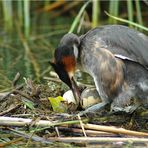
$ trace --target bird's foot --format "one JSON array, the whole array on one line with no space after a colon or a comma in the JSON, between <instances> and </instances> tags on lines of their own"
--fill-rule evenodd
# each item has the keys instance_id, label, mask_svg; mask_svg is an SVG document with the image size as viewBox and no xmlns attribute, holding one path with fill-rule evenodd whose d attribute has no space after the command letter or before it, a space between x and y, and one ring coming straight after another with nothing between
<instances>
[{"instance_id":1,"label":"bird's foot","mask_svg":"<svg viewBox=\"0 0 148 148\"><path fill-rule=\"evenodd\" d=\"M98 111L103 110L108 103L104 102L103 102L96 104L90 107L85 110L78 113L80 116L87 115L91 115L89 114L93 115L91 114L96 114Z\"/></svg>"}]
</instances>

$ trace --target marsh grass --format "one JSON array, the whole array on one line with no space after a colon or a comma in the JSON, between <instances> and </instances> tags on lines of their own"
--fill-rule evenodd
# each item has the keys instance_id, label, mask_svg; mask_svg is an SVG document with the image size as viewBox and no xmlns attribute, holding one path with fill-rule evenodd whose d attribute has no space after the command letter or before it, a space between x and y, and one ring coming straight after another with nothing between
<instances>
[{"instance_id":1,"label":"marsh grass","mask_svg":"<svg viewBox=\"0 0 148 148\"><path fill-rule=\"evenodd\" d=\"M127 0L127 4L128 16L128 20L131 22L135 21L134 20L133 13L133 1L131 0ZM131 24L129 25L132 26Z\"/></svg>"},{"instance_id":2,"label":"marsh grass","mask_svg":"<svg viewBox=\"0 0 148 148\"><path fill-rule=\"evenodd\" d=\"M13 18L12 20L13 12L13 8L12 1L8 0L4 0L0 1L2 2L3 15L4 21L4 28L9 31L11 31L13 27Z\"/></svg>"},{"instance_id":3,"label":"marsh grass","mask_svg":"<svg viewBox=\"0 0 148 148\"><path fill-rule=\"evenodd\" d=\"M112 0L114 1L110 0L109 5L109 13L115 16L119 16L119 0ZM113 19L110 17L109 18L109 23L111 24L114 23L112 24L117 24L117 20Z\"/></svg>"},{"instance_id":4,"label":"marsh grass","mask_svg":"<svg viewBox=\"0 0 148 148\"><path fill-rule=\"evenodd\" d=\"M24 33L26 38L29 38L30 32L30 0L24 0L24 14L23 12L24 16Z\"/></svg>"},{"instance_id":5,"label":"marsh grass","mask_svg":"<svg viewBox=\"0 0 148 148\"><path fill-rule=\"evenodd\" d=\"M92 27L94 27L98 26L100 18L100 1L98 0L92 0Z\"/></svg>"},{"instance_id":6,"label":"marsh grass","mask_svg":"<svg viewBox=\"0 0 148 148\"><path fill-rule=\"evenodd\" d=\"M142 13L141 9L140 0L136 0L135 2L136 6L137 16L136 14L137 18L137 22L141 25L143 25Z\"/></svg>"}]
</instances>

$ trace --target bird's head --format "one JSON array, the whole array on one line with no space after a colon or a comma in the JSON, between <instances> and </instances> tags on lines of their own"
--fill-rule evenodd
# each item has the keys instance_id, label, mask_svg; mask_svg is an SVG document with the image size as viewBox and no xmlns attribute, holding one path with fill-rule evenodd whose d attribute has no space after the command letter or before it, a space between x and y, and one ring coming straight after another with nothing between
<instances>
[{"instance_id":1,"label":"bird's head","mask_svg":"<svg viewBox=\"0 0 148 148\"><path fill-rule=\"evenodd\" d=\"M78 54L78 52L79 38L75 35L71 33L67 34L61 39L59 47L55 50L54 57L54 62L50 62L50 63L55 71L58 75L61 80L69 86L72 91L77 102L78 104L80 101L80 95L78 87L76 84L76 82L74 80L74 74L76 67L77 60Z\"/></svg>"}]
</instances>

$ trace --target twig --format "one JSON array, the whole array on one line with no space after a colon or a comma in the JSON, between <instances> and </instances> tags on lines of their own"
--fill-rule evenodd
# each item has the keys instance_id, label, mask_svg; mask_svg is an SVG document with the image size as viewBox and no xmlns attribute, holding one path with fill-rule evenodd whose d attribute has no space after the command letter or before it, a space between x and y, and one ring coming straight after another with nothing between
<instances>
[{"instance_id":1,"label":"twig","mask_svg":"<svg viewBox=\"0 0 148 148\"><path fill-rule=\"evenodd\" d=\"M0 102L7 98L7 96L8 98L10 94L11 95L15 90L19 90L23 88L24 84L21 84L18 86L14 89L13 89L1 98L0 97Z\"/></svg>"},{"instance_id":2,"label":"twig","mask_svg":"<svg viewBox=\"0 0 148 148\"><path fill-rule=\"evenodd\" d=\"M55 131L56 131L58 137L60 137L60 133L59 132L58 127L55 127Z\"/></svg>"},{"instance_id":3,"label":"twig","mask_svg":"<svg viewBox=\"0 0 148 148\"><path fill-rule=\"evenodd\" d=\"M90 136L101 137L115 137L116 136L117 138L118 134L117 134L106 132L105 132L94 130L86 130L85 128L85 132L89 138ZM57 128L60 129L58 130L65 132L78 133L82 134L82 129L78 128L63 127L61 126Z\"/></svg>"},{"instance_id":4,"label":"twig","mask_svg":"<svg viewBox=\"0 0 148 148\"><path fill-rule=\"evenodd\" d=\"M81 118L79 114L77 115L80 122L80 125L82 129L84 136L87 137L83 124Z\"/></svg>"},{"instance_id":5,"label":"twig","mask_svg":"<svg viewBox=\"0 0 148 148\"><path fill-rule=\"evenodd\" d=\"M34 115L30 114L13 114L15 115L11 115L11 117L32 117ZM36 114L36 116L39 116L39 114Z\"/></svg>"},{"instance_id":6,"label":"twig","mask_svg":"<svg viewBox=\"0 0 148 148\"><path fill-rule=\"evenodd\" d=\"M23 113L25 114L19 114L11 115L11 117L32 117L32 114L27 114ZM34 115L39 116L41 114L36 114Z\"/></svg>"},{"instance_id":7,"label":"twig","mask_svg":"<svg viewBox=\"0 0 148 148\"><path fill-rule=\"evenodd\" d=\"M4 115L18 108L18 106L19 108L22 103L20 103L18 104L13 107L9 108L9 109L2 112L0 112L0 116Z\"/></svg>"},{"instance_id":8,"label":"twig","mask_svg":"<svg viewBox=\"0 0 148 148\"><path fill-rule=\"evenodd\" d=\"M18 72L15 76L12 82L13 87L15 87L20 77L20 73Z\"/></svg>"},{"instance_id":9,"label":"twig","mask_svg":"<svg viewBox=\"0 0 148 148\"><path fill-rule=\"evenodd\" d=\"M32 119L19 118L9 117L0 117L0 125L7 126L23 126L28 125L32 123ZM49 128L52 126L64 125L71 124L76 124L81 122L78 120L69 121L61 122L54 121L54 122L49 121L45 120L41 120L36 122L35 121L34 126L43 127L45 128L39 129L37 130L41 130ZM81 121L86 122L89 120L86 119Z\"/></svg>"},{"instance_id":10,"label":"twig","mask_svg":"<svg viewBox=\"0 0 148 148\"><path fill-rule=\"evenodd\" d=\"M144 136L148 137L148 133L134 131L128 130L121 128L112 127L108 126L99 125L89 124L83 124L84 128L87 129L92 129L102 131L114 133L121 134L136 136ZM0 117L0 125L7 126L24 126L32 123L32 119L17 118L7 117ZM69 121L61 122L56 122L58 121L53 122L45 120L41 120L39 121L34 124L36 126L43 127L45 128L39 129L37 130L42 130L47 129L52 126L67 125L80 123L80 121L78 120ZM86 122L89 120L86 119L81 121Z\"/></svg>"},{"instance_id":11,"label":"twig","mask_svg":"<svg viewBox=\"0 0 148 148\"><path fill-rule=\"evenodd\" d=\"M30 100L32 98L30 96L18 90L14 90L13 92L18 94Z\"/></svg>"},{"instance_id":12,"label":"twig","mask_svg":"<svg viewBox=\"0 0 148 148\"><path fill-rule=\"evenodd\" d=\"M20 137L19 138L12 140L6 143L0 143L0 147L5 147L9 145L13 145L11 144L17 143L23 140L25 138Z\"/></svg>"},{"instance_id":13,"label":"twig","mask_svg":"<svg viewBox=\"0 0 148 148\"><path fill-rule=\"evenodd\" d=\"M84 124L84 128L88 129L92 129L102 131L115 133L122 134L130 135L135 136L144 136L148 137L148 133L141 132L128 130L121 128L112 127L108 126L100 125L88 124Z\"/></svg>"},{"instance_id":14,"label":"twig","mask_svg":"<svg viewBox=\"0 0 148 148\"><path fill-rule=\"evenodd\" d=\"M148 139L146 138L116 138L110 137L112 138L108 137L109 138L103 137L63 137L65 138L59 137L53 137L55 138L50 138L48 139L55 142L56 141L60 142L75 143L85 142L89 143L104 142L127 142L131 141L137 143L148 142Z\"/></svg>"},{"instance_id":15,"label":"twig","mask_svg":"<svg viewBox=\"0 0 148 148\"><path fill-rule=\"evenodd\" d=\"M29 133L26 134L26 133L22 131L18 131L17 129L17 131L11 128L6 127L8 128L7 129L11 131L11 133L22 137L25 138L29 139L30 138L35 141L38 141L44 143L50 144L53 142L50 141L35 135L32 136L32 132L31 134Z\"/></svg>"},{"instance_id":16,"label":"twig","mask_svg":"<svg viewBox=\"0 0 148 148\"><path fill-rule=\"evenodd\" d=\"M19 118L9 117L0 117L0 125L7 126L23 126L28 125L32 123L32 119ZM44 120L41 120L35 123L36 127L37 126L39 125L43 127L48 126L52 124L52 122Z\"/></svg>"}]
</instances>

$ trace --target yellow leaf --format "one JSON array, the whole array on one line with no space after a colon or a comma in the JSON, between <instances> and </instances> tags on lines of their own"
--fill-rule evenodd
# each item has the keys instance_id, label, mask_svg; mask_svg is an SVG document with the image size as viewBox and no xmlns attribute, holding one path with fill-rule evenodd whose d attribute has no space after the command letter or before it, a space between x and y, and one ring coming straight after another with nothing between
<instances>
[{"instance_id":1,"label":"yellow leaf","mask_svg":"<svg viewBox=\"0 0 148 148\"><path fill-rule=\"evenodd\" d=\"M64 104L64 103L61 102L64 101L64 98L60 96L59 96L55 98L51 97L48 98L50 102L53 109L53 111L63 113L63 112L67 112L67 108Z\"/></svg>"}]
</instances>

